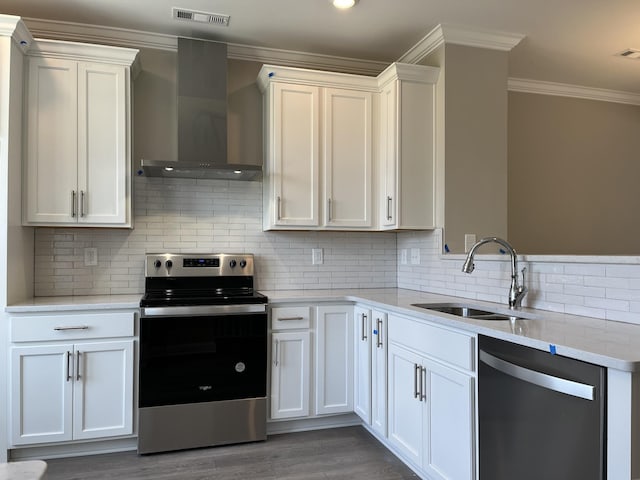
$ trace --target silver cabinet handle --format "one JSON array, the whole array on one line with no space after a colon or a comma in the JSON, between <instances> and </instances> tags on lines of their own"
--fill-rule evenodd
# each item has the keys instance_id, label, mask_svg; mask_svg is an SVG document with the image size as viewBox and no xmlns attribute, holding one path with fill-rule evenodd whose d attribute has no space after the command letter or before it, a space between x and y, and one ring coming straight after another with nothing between
<instances>
[{"instance_id":1,"label":"silver cabinet handle","mask_svg":"<svg viewBox=\"0 0 640 480\"><path fill-rule=\"evenodd\" d=\"M66 376L66 381L69 382L72 378L71 372L70 369L70 364L71 360L72 352L68 351L66 353L66 371L67 369Z\"/></svg>"},{"instance_id":2,"label":"silver cabinet handle","mask_svg":"<svg viewBox=\"0 0 640 480\"><path fill-rule=\"evenodd\" d=\"M277 339L275 342L275 346L274 359L273 361L275 366L277 367L279 363L278 361L279 347L279 342Z\"/></svg>"},{"instance_id":3,"label":"silver cabinet handle","mask_svg":"<svg viewBox=\"0 0 640 480\"><path fill-rule=\"evenodd\" d=\"M76 191L74 190L72 190L71 195L71 214L72 218L75 218L76 216Z\"/></svg>"},{"instance_id":4,"label":"silver cabinet handle","mask_svg":"<svg viewBox=\"0 0 640 480\"><path fill-rule=\"evenodd\" d=\"M81 352L79 351L77 352L76 361L76 381L80 381L81 377L80 372L81 356Z\"/></svg>"},{"instance_id":5,"label":"silver cabinet handle","mask_svg":"<svg viewBox=\"0 0 640 480\"><path fill-rule=\"evenodd\" d=\"M392 198L391 196L387 196L387 220L391 220L392 218L391 210Z\"/></svg>"},{"instance_id":6,"label":"silver cabinet handle","mask_svg":"<svg viewBox=\"0 0 640 480\"><path fill-rule=\"evenodd\" d=\"M281 220L282 216L281 215L281 197L279 196L277 196L277 220Z\"/></svg>"},{"instance_id":7,"label":"silver cabinet handle","mask_svg":"<svg viewBox=\"0 0 640 480\"><path fill-rule=\"evenodd\" d=\"M367 341L366 325L367 315L363 313L361 316L361 329L362 327L361 340L363 341Z\"/></svg>"},{"instance_id":8,"label":"silver cabinet handle","mask_svg":"<svg viewBox=\"0 0 640 480\"><path fill-rule=\"evenodd\" d=\"M421 370L421 366L417 365L419 364L414 364L414 398L419 398L420 393L418 389L418 377L419 373Z\"/></svg>"},{"instance_id":9,"label":"silver cabinet handle","mask_svg":"<svg viewBox=\"0 0 640 480\"><path fill-rule=\"evenodd\" d=\"M328 214L327 212L328 218L328 222L331 222L332 220L332 202L331 198L328 198L327 202L328 204Z\"/></svg>"},{"instance_id":10,"label":"silver cabinet handle","mask_svg":"<svg viewBox=\"0 0 640 480\"><path fill-rule=\"evenodd\" d=\"M382 348L383 344L382 339L382 328L383 324L382 319L378 318L377 319L377 324L376 328L377 332L377 345L376 343L377 348Z\"/></svg>"},{"instance_id":11,"label":"silver cabinet handle","mask_svg":"<svg viewBox=\"0 0 640 480\"><path fill-rule=\"evenodd\" d=\"M83 217L85 216L85 192L83 191L81 191L80 200L80 216Z\"/></svg>"},{"instance_id":12,"label":"silver cabinet handle","mask_svg":"<svg viewBox=\"0 0 640 480\"><path fill-rule=\"evenodd\" d=\"M54 330L57 331L76 330L88 330L90 326L84 325L80 325L78 326L60 326L54 327Z\"/></svg>"},{"instance_id":13,"label":"silver cabinet handle","mask_svg":"<svg viewBox=\"0 0 640 480\"><path fill-rule=\"evenodd\" d=\"M426 387L426 371L427 371L425 367L421 367L420 378L420 401L426 401L426 395L425 391ZM424 379L424 384L423 381L423 377Z\"/></svg>"},{"instance_id":14,"label":"silver cabinet handle","mask_svg":"<svg viewBox=\"0 0 640 480\"><path fill-rule=\"evenodd\" d=\"M480 361L501 372L529 383L551 390L592 401L595 394L595 387L591 385L581 383L550 375L519 366L496 357L480 349L479 356Z\"/></svg>"},{"instance_id":15,"label":"silver cabinet handle","mask_svg":"<svg viewBox=\"0 0 640 480\"><path fill-rule=\"evenodd\" d=\"M304 320L304 317L302 316L295 316L291 317L280 317L275 320L279 321L291 321Z\"/></svg>"}]
</instances>

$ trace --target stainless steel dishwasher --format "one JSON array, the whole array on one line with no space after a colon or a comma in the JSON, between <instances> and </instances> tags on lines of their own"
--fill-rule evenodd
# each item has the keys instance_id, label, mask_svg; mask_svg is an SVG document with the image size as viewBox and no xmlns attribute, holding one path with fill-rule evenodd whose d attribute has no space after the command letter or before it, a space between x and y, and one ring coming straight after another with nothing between
<instances>
[{"instance_id":1,"label":"stainless steel dishwasher","mask_svg":"<svg viewBox=\"0 0 640 480\"><path fill-rule=\"evenodd\" d=\"M606 400L606 368L489 337L479 336L479 379L478 383L479 435L479 480L602 480L606 479L605 450Z\"/></svg>"}]
</instances>

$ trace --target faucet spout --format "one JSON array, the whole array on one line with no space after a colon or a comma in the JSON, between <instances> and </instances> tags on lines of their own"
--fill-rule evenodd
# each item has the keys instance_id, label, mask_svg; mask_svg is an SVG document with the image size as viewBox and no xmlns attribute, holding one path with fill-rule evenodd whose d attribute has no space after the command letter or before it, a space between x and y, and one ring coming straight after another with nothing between
<instances>
[{"instance_id":1,"label":"faucet spout","mask_svg":"<svg viewBox=\"0 0 640 480\"><path fill-rule=\"evenodd\" d=\"M508 302L510 308L515 309L521 307L522 301L528 290L524 283L524 273L525 269L523 269L523 279L522 284L518 284L517 254L515 250L506 240L496 237L487 237L480 240L472 246L468 253L462 268L463 273L469 273L473 272L475 266L473 260L476 252L479 247L488 243L496 243L502 246L509 253L511 261L511 279Z\"/></svg>"}]
</instances>

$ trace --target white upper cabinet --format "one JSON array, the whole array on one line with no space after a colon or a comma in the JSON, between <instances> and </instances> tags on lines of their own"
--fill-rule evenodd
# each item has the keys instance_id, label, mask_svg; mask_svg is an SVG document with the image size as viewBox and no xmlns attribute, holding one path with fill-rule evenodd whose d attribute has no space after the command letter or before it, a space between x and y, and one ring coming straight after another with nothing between
<instances>
[{"instance_id":1,"label":"white upper cabinet","mask_svg":"<svg viewBox=\"0 0 640 480\"><path fill-rule=\"evenodd\" d=\"M378 134L379 188L378 202L379 224L381 229L430 229L435 227L435 88L439 73L437 68L418 65L408 65L394 63L378 76L381 87L379 98Z\"/></svg>"},{"instance_id":2,"label":"white upper cabinet","mask_svg":"<svg viewBox=\"0 0 640 480\"><path fill-rule=\"evenodd\" d=\"M258 83L264 95L265 133L264 230L287 229L361 230L420 229L434 228L435 83L440 72L437 68L413 65L393 64L376 78L363 76L266 65L260 71Z\"/></svg>"},{"instance_id":3,"label":"white upper cabinet","mask_svg":"<svg viewBox=\"0 0 640 480\"><path fill-rule=\"evenodd\" d=\"M370 230L373 226L372 199L372 161L373 97L377 90L375 78L265 65L260 72L258 83L264 94L265 132L264 225L264 230L283 229L306 229Z\"/></svg>"},{"instance_id":4,"label":"white upper cabinet","mask_svg":"<svg viewBox=\"0 0 640 480\"><path fill-rule=\"evenodd\" d=\"M26 111L27 122L26 143L26 162L23 174L25 187L23 211L24 225L100 226L131 227L131 69L137 55L137 50L42 40L37 40L28 53L28 65Z\"/></svg>"}]
</instances>

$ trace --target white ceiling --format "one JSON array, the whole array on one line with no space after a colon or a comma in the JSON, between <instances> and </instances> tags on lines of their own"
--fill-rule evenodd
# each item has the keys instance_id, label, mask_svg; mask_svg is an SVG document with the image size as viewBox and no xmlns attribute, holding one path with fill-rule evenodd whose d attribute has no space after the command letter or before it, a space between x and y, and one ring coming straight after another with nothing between
<instances>
[{"instance_id":1,"label":"white ceiling","mask_svg":"<svg viewBox=\"0 0 640 480\"><path fill-rule=\"evenodd\" d=\"M549 81L629 92L640 93L640 61L621 58L615 55L627 48L640 48L640 4L635 0L362 0L350 11L338 11L326 0L0 0L0 12L34 18L116 27L156 33L211 39L231 43L387 62L397 60L438 24L444 24L526 35L524 40L509 53L510 77ZM174 21L170 10L174 7L231 15L229 28Z\"/></svg>"}]
</instances>

